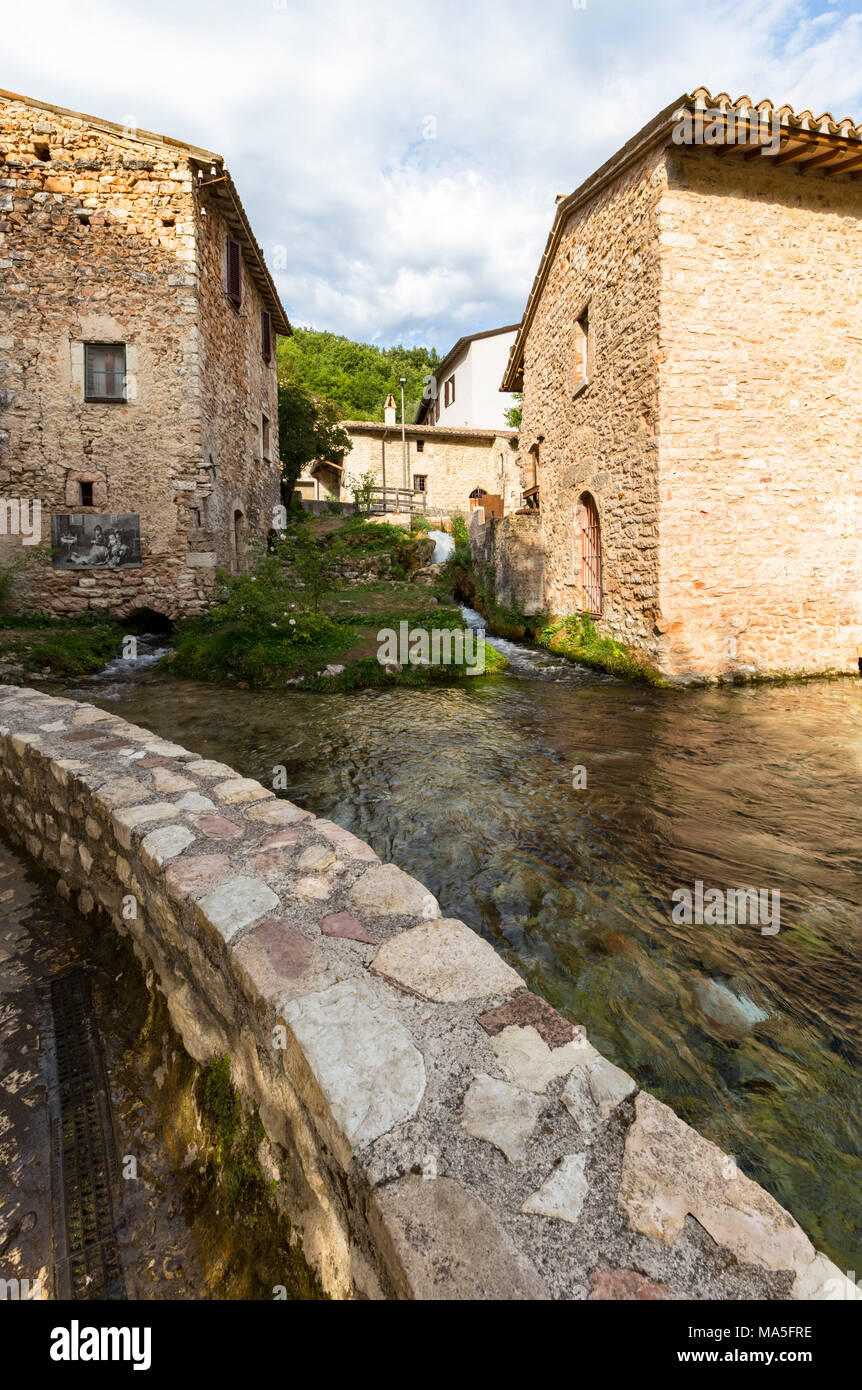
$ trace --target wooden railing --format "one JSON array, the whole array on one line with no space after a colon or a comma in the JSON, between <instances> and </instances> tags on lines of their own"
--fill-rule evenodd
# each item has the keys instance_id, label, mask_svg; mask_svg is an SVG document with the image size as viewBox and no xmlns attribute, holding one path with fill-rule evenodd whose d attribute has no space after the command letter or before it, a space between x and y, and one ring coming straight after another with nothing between
<instances>
[{"instance_id":1,"label":"wooden railing","mask_svg":"<svg viewBox=\"0 0 862 1390\"><path fill-rule=\"evenodd\" d=\"M425 513L427 493L413 489L382 487L376 487L373 492L371 504L371 512L377 514L391 512L395 513L404 512L411 513L416 512Z\"/></svg>"}]
</instances>

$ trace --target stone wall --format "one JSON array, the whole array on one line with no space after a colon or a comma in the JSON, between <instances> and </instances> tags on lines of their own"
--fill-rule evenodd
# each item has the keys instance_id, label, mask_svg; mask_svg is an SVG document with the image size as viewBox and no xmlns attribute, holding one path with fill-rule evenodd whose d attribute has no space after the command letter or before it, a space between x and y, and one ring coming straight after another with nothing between
<instances>
[{"instance_id":1,"label":"stone wall","mask_svg":"<svg viewBox=\"0 0 862 1390\"><path fill-rule=\"evenodd\" d=\"M508 516L499 521L492 518L481 524L477 514L472 518L469 535L474 566L479 573L493 571L495 598L500 605L531 615L543 611L545 600L544 570L545 561L540 514L534 513Z\"/></svg>"},{"instance_id":2,"label":"stone wall","mask_svg":"<svg viewBox=\"0 0 862 1390\"><path fill-rule=\"evenodd\" d=\"M219 566L234 567L242 560L243 540L237 557L235 515L240 512L242 529L252 538L264 536L273 524L273 509L280 501L280 471L278 441L278 403L274 335L271 362L266 364L261 351L261 297L243 262L242 306L238 311L224 292L225 221L204 191L201 196L206 202L208 217L197 220L200 275L202 458L213 491L205 504L205 527L212 535ZM264 414L269 421L270 443L265 457L262 424Z\"/></svg>"},{"instance_id":3,"label":"stone wall","mask_svg":"<svg viewBox=\"0 0 862 1390\"><path fill-rule=\"evenodd\" d=\"M0 690L0 806L5 826L84 914L106 913L165 995L171 1019L190 1055L201 1063L227 1051L244 1104L255 1102L277 1161L277 1198L326 1290L338 1298L819 1298L859 1296L852 1283L814 1249L794 1220L726 1157L594 1049L579 1028L534 995L489 944L458 920L445 919L429 891L341 827L313 816L250 779L89 704L4 686Z\"/></svg>"},{"instance_id":4,"label":"stone wall","mask_svg":"<svg viewBox=\"0 0 862 1390\"><path fill-rule=\"evenodd\" d=\"M260 463L259 424L261 408L270 410L276 459L275 366L265 367L260 352L260 295L248 275L241 318L223 294L224 224L210 197L207 218L199 216L193 189L196 173L185 148L4 97L0 102L0 496L40 500L42 511L41 545L49 547L51 513L139 514L143 565L121 570L55 570L47 560L23 571L16 593L18 607L74 612L90 608L126 612L149 606L173 616L203 609L217 563L231 562L231 516L237 495L257 531L278 499L273 466ZM128 400L103 404L84 401L84 343L125 343ZM28 554L18 535L0 535L3 563ZM94 483L94 506L81 506L79 482Z\"/></svg>"},{"instance_id":5,"label":"stone wall","mask_svg":"<svg viewBox=\"0 0 862 1390\"><path fill-rule=\"evenodd\" d=\"M417 473L427 477L427 510L430 515L450 516L454 512L468 513L470 506L469 495L476 488L503 495L506 509L518 506L520 499L519 472L515 450L517 435L511 431L473 430L459 431L430 426L414 426L405 430L407 444L409 487ZM403 458L400 428L343 421L354 447L345 459L345 470L354 477L372 469L382 486L385 466L386 487L403 487Z\"/></svg>"},{"instance_id":6,"label":"stone wall","mask_svg":"<svg viewBox=\"0 0 862 1390\"><path fill-rule=\"evenodd\" d=\"M666 178L660 153L652 155L616 178L597 198L571 214L527 338L519 454L523 486L531 486L534 452L537 445L541 521L546 559L546 606L556 615L573 614L581 609L580 536L575 511L584 492L594 497L600 518L603 561L603 631L657 655L655 621L658 614L658 369L661 274L657 212ZM588 384L576 385L577 324L586 309L589 320Z\"/></svg>"},{"instance_id":7,"label":"stone wall","mask_svg":"<svg viewBox=\"0 0 862 1390\"><path fill-rule=\"evenodd\" d=\"M665 647L661 664L672 674L855 670L862 623L862 184L816 172L804 175L762 157L744 164L700 148L667 156L669 176L659 213L663 280L660 353L661 481L660 606Z\"/></svg>"}]
</instances>

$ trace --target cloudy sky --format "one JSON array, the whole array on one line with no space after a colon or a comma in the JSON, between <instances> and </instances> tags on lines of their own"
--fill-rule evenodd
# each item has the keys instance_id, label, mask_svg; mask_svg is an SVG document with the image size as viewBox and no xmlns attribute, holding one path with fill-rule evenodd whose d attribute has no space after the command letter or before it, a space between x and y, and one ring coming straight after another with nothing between
<instances>
[{"instance_id":1,"label":"cloudy sky","mask_svg":"<svg viewBox=\"0 0 862 1390\"><path fill-rule=\"evenodd\" d=\"M825 4L787 0L641 0L442 0L394 5L371 0L149 0L145 6L121 0L40 0L37 22L22 25L20 0L0 0L4 37L0 87L186 140L224 154L270 263L291 321L379 343L431 343L444 351L462 334L519 320L553 216L555 194L569 192L662 107L698 85L862 120L862 0Z\"/></svg>"}]
</instances>

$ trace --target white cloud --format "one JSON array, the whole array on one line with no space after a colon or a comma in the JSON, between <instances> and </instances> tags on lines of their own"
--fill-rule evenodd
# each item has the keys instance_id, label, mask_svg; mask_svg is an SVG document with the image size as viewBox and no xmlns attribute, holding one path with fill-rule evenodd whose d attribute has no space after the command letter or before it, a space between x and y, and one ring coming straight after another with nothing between
<instances>
[{"instance_id":1,"label":"white cloud","mask_svg":"<svg viewBox=\"0 0 862 1390\"><path fill-rule=\"evenodd\" d=\"M393 7L378 0L257 0L159 1L143 10L121 0L71 9L59 0L43 0L38 28L51 42L35 43L30 29L17 49L8 37L21 30L19 6L0 0L7 43L4 84L39 98L168 133L217 150L226 157L264 249L284 246L287 268L276 274L291 319L373 341L433 341L443 351L462 333L519 318L551 223L556 193L569 192L645 122L682 92L700 84L862 119L862 16L842 3L824 11L790 0L716 0L704 7L683 6L678 0L589 0L582 11L566 0L533 0L529 8L512 0L438 0L434 6ZM436 121L436 139L423 139L424 122Z\"/></svg>"}]
</instances>

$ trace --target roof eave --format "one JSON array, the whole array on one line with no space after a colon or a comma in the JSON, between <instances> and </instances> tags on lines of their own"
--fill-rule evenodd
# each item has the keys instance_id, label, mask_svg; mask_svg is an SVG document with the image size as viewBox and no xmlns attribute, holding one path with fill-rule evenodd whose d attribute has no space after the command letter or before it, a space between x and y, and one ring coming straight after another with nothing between
<instances>
[{"instance_id":1,"label":"roof eave","mask_svg":"<svg viewBox=\"0 0 862 1390\"><path fill-rule=\"evenodd\" d=\"M765 107L780 120L783 135L790 142L840 144L862 140L862 126L855 126L849 117L837 123L827 112L815 119L809 111L797 115L790 107L775 108L771 102L751 103L748 98L739 98L735 104L725 92L714 96L702 87L678 98L645 126L571 194L559 202L539 267L530 292L519 332L512 349L500 389L504 391L522 390L525 344L565 223L572 212L631 164L644 156L650 148L666 142L684 110L738 111L743 109L762 113ZM832 163L827 172L841 173L840 165ZM860 178L860 173L852 172L850 178ZM812 167L823 160L811 160Z\"/></svg>"}]
</instances>

